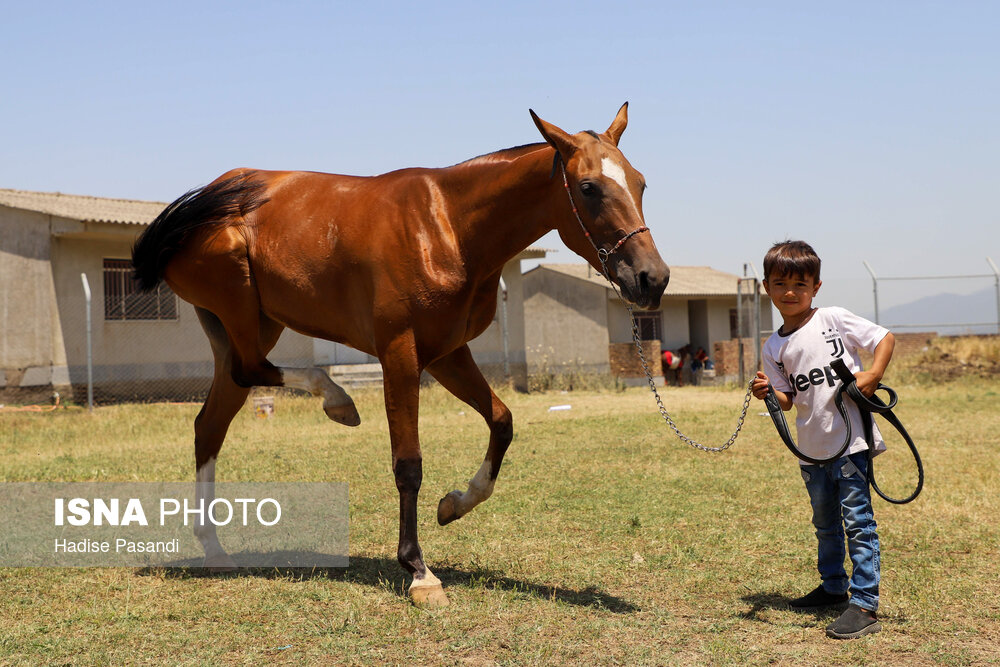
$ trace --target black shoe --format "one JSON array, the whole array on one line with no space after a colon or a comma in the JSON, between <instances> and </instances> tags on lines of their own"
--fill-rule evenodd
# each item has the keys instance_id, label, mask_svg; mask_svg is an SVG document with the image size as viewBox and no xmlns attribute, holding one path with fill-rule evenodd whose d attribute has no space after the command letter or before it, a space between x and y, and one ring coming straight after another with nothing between
<instances>
[{"instance_id":1,"label":"black shoe","mask_svg":"<svg viewBox=\"0 0 1000 667\"><path fill-rule=\"evenodd\" d=\"M821 585L805 596L790 601L789 604L793 609L801 610L827 608L842 605L848 601L849 597L847 593L837 594L828 593Z\"/></svg>"},{"instance_id":2,"label":"black shoe","mask_svg":"<svg viewBox=\"0 0 1000 667\"><path fill-rule=\"evenodd\" d=\"M879 632L882 628L874 612L867 610L852 604L837 620L827 626L826 633L829 637L837 639L852 639Z\"/></svg>"}]
</instances>

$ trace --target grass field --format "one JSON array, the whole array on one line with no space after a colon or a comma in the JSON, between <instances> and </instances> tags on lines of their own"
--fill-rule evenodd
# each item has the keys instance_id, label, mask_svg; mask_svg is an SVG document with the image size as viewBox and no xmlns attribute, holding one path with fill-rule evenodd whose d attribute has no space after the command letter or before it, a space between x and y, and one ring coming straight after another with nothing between
<instances>
[{"instance_id":1,"label":"grass field","mask_svg":"<svg viewBox=\"0 0 1000 667\"><path fill-rule=\"evenodd\" d=\"M728 453L712 456L683 446L661 422L648 389L503 395L515 414L515 436L493 498L459 521L443 528L434 522L437 499L472 476L483 458L486 430L477 415L436 387L423 392L421 431L425 461L420 508L421 541L428 563L445 584L452 605L433 612L412 607L405 595L406 579L396 563L397 496L389 467L387 430L380 392L356 394L364 424L353 430L326 421L317 400L279 395L275 417L259 421L246 409L237 417L219 461L220 481L342 481L350 484L350 568L339 570L250 571L230 577L179 569L0 569L0 664L530 664L547 665L796 664L975 665L1000 663L1000 418L1000 384L990 378L966 377L943 384L918 383L914 373L892 382L902 397L898 413L919 445L928 471L925 491L915 503L901 507L874 501L882 547L882 633L854 641L836 643L822 632L834 613L792 613L785 603L817 585L808 501L794 461L778 441L760 403L754 400L742 437ZM192 405L149 405L0 415L0 480L111 480L188 481L193 477ZM743 390L705 387L665 390L665 404L689 435L712 442L724 441L733 427ZM902 443L890 439L890 452L876 461L884 489L901 496L914 473ZM548 411L555 404L570 404L570 411Z\"/></svg>"}]
</instances>

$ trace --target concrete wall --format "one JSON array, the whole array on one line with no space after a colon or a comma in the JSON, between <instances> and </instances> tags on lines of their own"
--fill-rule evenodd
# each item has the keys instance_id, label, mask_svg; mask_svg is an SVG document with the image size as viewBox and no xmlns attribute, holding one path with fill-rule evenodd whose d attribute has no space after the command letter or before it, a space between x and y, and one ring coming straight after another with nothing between
<instances>
[{"instance_id":1,"label":"concrete wall","mask_svg":"<svg viewBox=\"0 0 1000 667\"><path fill-rule=\"evenodd\" d=\"M13 374L32 367L48 365L52 359L53 349L52 331L55 295L49 265L51 253L48 216L0 206L0 369Z\"/></svg>"},{"instance_id":2,"label":"concrete wall","mask_svg":"<svg viewBox=\"0 0 1000 667\"><path fill-rule=\"evenodd\" d=\"M661 303L660 313L661 323L661 344L670 349L676 349L689 342L689 320L687 302L682 299L664 299ZM627 310L618 297L614 296L613 292L607 292L613 297L608 300L609 322L609 335L611 343L621 343L633 341L632 323Z\"/></svg>"},{"instance_id":3,"label":"concrete wall","mask_svg":"<svg viewBox=\"0 0 1000 667\"><path fill-rule=\"evenodd\" d=\"M542 368L550 370L559 366L570 366L574 370L608 371L609 307L603 287L586 283L575 278L535 267L523 275L526 356L529 373Z\"/></svg>"},{"instance_id":4,"label":"concrete wall","mask_svg":"<svg viewBox=\"0 0 1000 667\"><path fill-rule=\"evenodd\" d=\"M702 347L709 351L713 341L730 339L730 311L735 305L735 297L715 297L705 298L667 297L661 303L661 326L662 346L667 349L677 349L689 343L693 348ZM610 337L612 343L632 341L632 330L627 311L616 298L609 303L610 320L612 324Z\"/></svg>"},{"instance_id":5,"label":"concrete wall","mask_svg":"<svg viewBox=\"0 0 1000 667\"><path fill-rule=\"evenodd\" d=\"M0 371L0 390L15 398L41 398L54 389L74 385L78 393L86 381L86 303L80 274L86 274L92 294L93 375L96 392L140 396L161 394L156 383L177 385L191 380L203 392L213 369L211 350L192 306L179 300L177 320L162 321L104 320L103 259L129 259L134 237L140 226L85 223L0 206ZM311 365L312 339L286 330L272 354L272 359Z\"/></svg>"}]
</instances>

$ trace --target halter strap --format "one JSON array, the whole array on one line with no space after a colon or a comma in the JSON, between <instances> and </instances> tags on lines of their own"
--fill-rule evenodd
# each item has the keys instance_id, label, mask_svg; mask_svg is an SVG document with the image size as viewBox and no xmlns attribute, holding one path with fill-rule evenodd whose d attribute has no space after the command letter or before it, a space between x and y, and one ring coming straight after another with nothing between
<instances>
[{"instance_id":1,"label":"halter strap","mask_svg":"<svg viewBox=\"0 0 1000 667\"><path fill-rule=\"evenodd\" d=\"M564 163L557 152L556 157L560 167L564 186L571 205L572 211L584 234L596 251L602 266L602 272L607 275L606 263L610 256L618 251L621 246L632 237L644 232L649 232L648 226L641 226L636 229L629 232L614 245L610 251L604 248L599 248L583 222L572 195L569 184Z\"/></svg>"}]
</instances>

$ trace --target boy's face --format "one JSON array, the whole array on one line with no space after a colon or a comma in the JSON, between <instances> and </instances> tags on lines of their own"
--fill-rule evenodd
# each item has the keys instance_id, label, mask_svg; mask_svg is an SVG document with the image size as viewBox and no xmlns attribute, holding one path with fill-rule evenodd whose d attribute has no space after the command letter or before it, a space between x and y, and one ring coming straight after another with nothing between
<instances>
[{"instance_id":1,"label":"boy's face","mask_svg":"<svg viewBox=\"0 0 1000 667\"><path fill-rule=\"evenodd\" d=\"M812 302L822 283L813 276L795 275L780 276L773 274L768 278L764 280L763 284L772 302L786 322L797 317L801 317L809 313L812 307Z\"/></svg>"}]
</instances>

